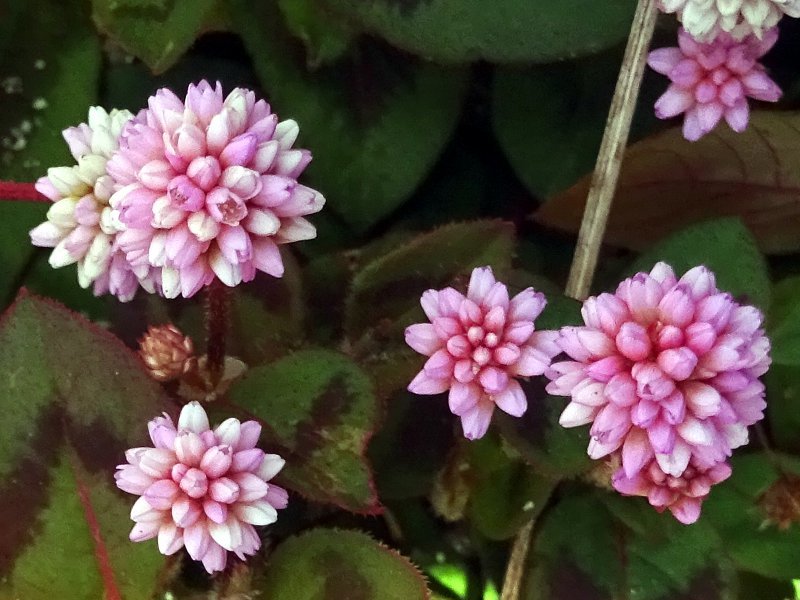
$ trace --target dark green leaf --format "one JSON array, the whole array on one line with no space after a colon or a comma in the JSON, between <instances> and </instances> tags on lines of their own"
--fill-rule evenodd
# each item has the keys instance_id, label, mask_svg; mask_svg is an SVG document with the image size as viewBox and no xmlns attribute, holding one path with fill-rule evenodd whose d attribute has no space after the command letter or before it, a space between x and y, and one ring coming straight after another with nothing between
<instances>
[{"instance_id":1,"label":"dark green leaf","mask_svg":"<svg viewBox=\"0 0 800 600\"><path fill-rule=\"evenodd\" d=\"M149 598L155 584L155 573L161 560L152 549L133 548L127 539L129 502L123 502L109 488L111 472L128 447L141 446L147 436L146 422L166 409L169 401L160 386L147 375L137 356L109 334L53 302L23 293L0 321L0 407L4 416L0 426L0 528L4 532L0 544L0 597L8 586L12 598L100 597L112 587L109 577L114 579L124 598ZM110 566L91 569L92 543L104 545ZM89 503L99 525L93 525L87 514Z\"/></svg>"},{"instance_id":2,"label":"dark green leaf","mask_svg":"<svg viewBox=\"0 0 800 600\"><path fill-rule=\"evenodd\" d=\"M380 497L384 500L403 499L428 494L436 474L442 467L447 458L448 450L453 441L454 421L444 398L436 397L432 398L417 396L404 391L390 397L387 403L387 414L380 428L370 443L368 455L375 468L375 477ZM381 379L379 375L370 370L376 380Z\"/></svg>"},{"instance_id":3,"label":"dark green leaf","mask_svg":"<svg viewBox=\"0 0 800 600\"><path fill-rule=\"evenodd\" d=\"M71 164L73 160L61 135L62 130L86 120L88 108L95 102L101 59L99 41L92 31L89 18L83 9L83 3L76 0L54 3L47 0L30 0L24 4L24 11L19 14L19 22L27 24L15 30L8 44L8 49L0 58L0 103L4 107L0 116L0 171L5 179L32 182L46 173L47 167Z\"/></svg>"},{"instance_id":4,"label":"dark green leaf","mask_svg":"<svg viewBox=\"0 0 800 600\"><path fill-rule=\"evenodd\" d=\"M532 471L528 465L516 458L508 456L496 437L490 435L468 445L468 461L472 468L473 483L469 501L468 514L471 522L479 532L490 539L499 540L507 539L515 535L522 526L539 515L556 485L556 480L544 477Z\"/></svg>"},{"instance_id":5,"label":"dark green leaf","mask_svg":"<svg viewBox=\"0 0 800 600\"><path fill-rule=\"evenodd\" d=\"M30 259L34 249L31 245L28 231L44 220L47 205L34 203L18 202L5 202L0 198L0 223L4 224L4 230L0 238L0 255L3 261L3 268L0 272L0 309L13 299L18 282Z\"/></svg>"},{"instance_id":6,"label":"dark green leaf","mask_svg":"<svg viewBox=\"0 0 800 600\"><path fill-rule=\"evenodd\" d=\"M160 386L147 375L138 357L112 335L53 302L23 293L0 323L0 346L4 349L0 357L0 402L4 403L4 417L0 423L0 476L13 466L17 456L26 451L29 439L18 432L25 431L54 401L64 408L77 437L88 432L94 432L92 438L76 439L80 452L82 443L98 454L96 460L118 460L110 453L140 444L147 421L162 412L168 404L167 396ZM111 448L104 448L102 444L114 442Z\"/></svg>"},{"instance_id":7,"label":"dark green leaf","mask_svg":"<svg viewBox=\"0 0 800 600\"><path fill-rule=\"evenodd\" d=\"M443 70L430 65L410 63L371 45L363 46L347 61L309 73L291 51L292 40L280 26L281 16L273 2L252 3L244 0L230 2L235 27L244 41L271 102L283 118L294 118L300 125L301 143L311 149L315 158L308 171L308 181L326 196L329 210L334 210L355 230L364 231L398 207L413 191L429 170L450 136L458 118L465 78L463 71Z\"/></svg>"},{"instance_id":8,"label":"dark green leaf","mask_svg":"<svg viewBox=\"0 0 800 600\"><path fill-rule=\"evenodd\" d=\"M265 425L264 437L266 445L273 445L288 462L281 479L290 488L315 501L332 503L354 512L373 513L380 511L369 466L365 457L367 442L375 430L379 409L370 378L344 355L325 350L304 350L272 363L249 370L243 379L235 383L230 391L230 399L234 406L251 418L256 418Z\"/></svg>"},{"instance_id":9,"label":"dark green leaf","mask_svg":"<svg viewBox=\"0 0 800 600\"><path fill-rule=\"evenodd\" d=\"M173 65L203 32L219 24L211 22L218 0L172 0L168 2L153 2L105 0L92 0L93 17L99 29L120 45L125 50L143 61L156 73L163 72Z\"/></svg>"},{"instance_id":10,"label":"dark green leaf","mask_svg":"<svg viewBox=\"0 0 800 600\"><path fill-rule=\"evenodd\" d=\"M500 69L495 76L493 94L493 122L495 133L515 171L533 194L541 198L547 198L570 187L594 167L622 58L621 49L617 48L595 56L527 68L507 67ZM631 134L634 138L651 129L655 120L650 109L637 111ZM641 100L641 106L648 106L656 99L648 97ZM643 91L643 95L653 96L649 89Z\"/></svg>"},{"instance_id":11,"label":"dark green leaf","mask_svg":"<svg viewBox=\"0 0 800 600\"><path fill-rule=\"evenodd\" d=\"M766 415L769 421L771 437L780 449L788 451L800 452L800 367L795 366L773 365L765 376L765 380L767 388L766 397L769 408Z\"/></svg>"},{"instance_id":12,"label":"dark green leaf","mask_svg":"<svg viewBox=\"0 0 800 600\"><path fill-rule=\"evenodd\" d=\"M118 598L126 600L146 600L153 597L163 559L152 543L134 544L127 538L131 524L129 516L131 502L112 489L108 473L92 475L82 468L69 450L62 450L59 459L46 472L41 491L46 494L37 519L35 535L28 545L19 549L12 572L0 579L0 597L30 600L51 600L55 598Z\"/></svg>"},{"instance_id":13,"label":"dark green leaf","mask_svg":"<svg viewBox=\"0 0 800 600\"><path fill-rule=\"evenodd\" d=\"M800 577L800 527L796 524L783 531L775 525L766 522L767 514L758 504L762 494L780 478L779 468L787 472L798 473L797 461L781 455L757 453L737 456L732 459L733 474L730 479L715 488L704 505L704 515L719 531L726 551L740 570L755 573L762 576L788 580Z\"/></svg>"},{"instance_id":14,"label":"dark green leaf","mask_svg":"<svg viewBox=\"0 0 800 600\"><path fill-rule=\"evenodd\" d=\"M435 60L449 62L462 62L482 59L497 62L525 61L546 62L594 52L619 42L627 36L635 3L627 0L621 0L610 3L587 3L581 0L498 0L490 3L480 0L324 0L326 6L356 20L365 30L382 36L396 46Z\"/></svg>"},{"instance_id":15,"label":"dark green leaf","mask_svg":"<svg viewBox=\"0 0 800 600\"><path fill-rule=\"evenodd\" d=\"M287 27L294 35L302 40L306 48L306 61L309 69L314 69L334 62L343 56L351 44L354 34L343 20L335 18L314 0L278 0L279 6L284 16Z\"/></svg>"},{"instance_id":16,"label":"dark green leaf","mask_svg":"<svg viewBox=\"0 0 800 600\"><path fill-rule=\"evenodd\" d=\"M772 345L771 355L775 364L800 366L800 277L790 277L775 285L772 291L772 301L768 317L768 330Z\"/></svg>"},{"instance_id":17,"label":"dark green leaf","mask_svg":"<svg viewBox=\"0 0 800 600\"><path fill-rule=\"evenodd\" d=\"M704 596L690 594L693 580L707 574L708 570L717 571L720 552L719 540L712 529L702 521L690 527L683 526L667 513L658 515L643 499L628 499L595 493L574 493L562 500L542 521L534 550L550 568L559 569L562 562L572 563L588 576L594 586L612 597L627 597L633 600L661 600L684 597L718 598L718 589ZM615 518L606 505L609 499L622 506L622 510L633 514L627 519L647 523L647 528L642 531L633 530Z\"/></svg>"},{"instance_id":18,"label":"dark green leaf","mask_svg":"<svg viewBox=\"0 0 800 600\"><path fill-rule=\"evenodd\" d=\"M671 265L678 275L698 265L704 265L715 273L718 288L763 308L769 307L770 285L765 259L758 249L752 235L738 218L726 218L693 225L663 240L639 257L630 271L649 271L657 261L664 261Z\"/></svg>"},{"instance_id":19,"label":"dark green leaf","mask_svg":"<svg viewBox=\"0 0 800 600\"><path fill-rule=\"evenodd\" d=\"M384 320L390 325L390 331L398 333L415 318L420 318L419 297L427 289L453 285L465 289L473 267L490 265L500 272L509 269L514 241L514 227L509 223L498 221L476 221L445 226L423 235L367 264L354 277L346 307L345 327L348 334L354 338L370 326L374 327Z\"/></svg>"},{"instance_id":20,"label":"dark green leaf","mask_svg":"<svg viewBox=\"0 0 800 600\"><path fill-rule=\"evenodd\" d=\"M376 542L361 532L329 529L315 529L284 542L271 557L261 590L264 600L313 600L330 599L371 600L430 600L430 595L423 577L409 561L396 552Z\"/></svg>"}]
</instances>

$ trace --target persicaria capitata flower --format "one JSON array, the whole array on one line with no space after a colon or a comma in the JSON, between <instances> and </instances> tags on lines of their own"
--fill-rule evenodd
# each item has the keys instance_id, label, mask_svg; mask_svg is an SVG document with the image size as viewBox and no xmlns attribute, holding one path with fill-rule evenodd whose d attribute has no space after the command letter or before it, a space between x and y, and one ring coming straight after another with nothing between
<instances>
[{"instance_id":1,"label":"persicaria capitata flower","mask_svg":"<svg viewBox=\"0 0 800 600\"><path fill-rule=\"evenodd\" d=\"M668 13L676 13L680 21L691 36L702 42L709 42L726 32L738 41L751 34L761 39L769 29L777 25L784 14L793 17L800 17L800 0L659 0L658 5L661 10Z\"/></svg>"},{"instance_id":2,"label":"persicaria capitata flower","mask_svg":"<svg viewBox=\"0 0 800 600\"><path fill-rule=\"evenodd\" d=\"M185 546L192 559L201 561L209 573L224 570L229 551L243 560L260 549L261 541L254 526L271 524L277 520L277 510L287 507L288 495L285 489L269 482L282 468L285 462L280 456L266 453L256 447L262 427L255 421L241 422L231 417L212 430L205 412L200 403L192 402L183 407L176 427L169 416L158 417L147 424L154 447L133 448L126 452L127 464L120 465L115 475L117 486L124 491L141 496L132 506L131 517L135 524L129 538L136 542L158 537L159 552L170 556Z\"/></svg>"},{"instance_id":3,"label":"persicaria capitata flower","mask_svg":"<svg viewBox=\"0 0 800 600\"><path fill-rule=\"evenodd\" d=\"M740 132L745 130L749 121L748 98L771 102L777 101L782 93L779 87L767 74L764 68L758 61L774 44L779 36L776 28L765 32L762 40L751 35L738 42L725 32L710 43L698 43L684 30L679 31L679 46L654 50L649 54L648 63L654 70L669 77L671 85L655 104L656 116L664 120L684 113L683 136L693 142L714 129L723 117L733 131Z\"/></svg>"},{"instance_id":4,"label":"persicaria capitata flower","mask_svg":"<svg viewBox=\"0 0 800 600\"><path fill-rule=\"evenodd\" d=\"M114 188L114 180L106 173L106 163L118 146L118 139L124 125L134 116L126 110L113 110L109 113L100 107L91 107L88 114L88 122L64 130L63 136L77 165L48 168L48 175L37 180L36 189L54 203L47 212L47 220L32 230L30 234L33 245L54 248L49 258L50 266L58 268L77 263L78 282L84 289L92 285L96 296L110 292L123 301L131 300L140 284L117 243L117 234L124 228L117 220L109 204ZM152 286L146 280L141 283L152 290Z\"/></svg>"},{"instance_id":5,"label":"persicaria capitata flower","mask_svg":"<svg viewBox=\"0 0 800 600\"><path fill-rule=\"evenodd\" d=\"M253 279L258 270L280 278L284 269L277 245L314 238L317 230L303 217L319 211L325 203L322 194L297 182L297 178L312 158L307 150L292 148L299 130L295 120L280 121L264 100L256 100L254 92L238 87L225 97L218 82L215 88L205 81L190 86L183 101L165 87L149 99L148 107L126 126L120 140L120 149L107 165L119 188L110 200L126 230L120 237L120 245L139 276L156 269L163 295L189 297L216 278L231 287Z\"/></svg>"},{"instance_id":6,"label":"persicaria capitata flower","mask_svg":"<svg viewBox=\"0 0 800 600\"><path fill-rule=\"evenodd\" d=\"M659 262L650 273L639 273L621 283L614 295L606 293L586 300L582 309L585 326L562 328L558 343L571 360L554 363L546 375L552 380L547 389L550 394L572 397L559 420L564 427L592 424L588 454L596 460L615 452L621 453L622 475L614 480L625 481L625 494L647 482L660 486L663 482L653 474L657 467L669 478L667 486L691 477L684 475L691 464L694 473L712 473L712 481L723 471L714 469L731 455L732 450L748 442L748 426L763 418L765 388L758 378L770 367L770 344L762 329L763 317L757 308L736 302L731 295L717 290L714 274L704 267L693 268L678 280L670 266ZM653 505L667 509L673 502L661 502ZM648 477L639 473L650 468Z\"/></svg>"},{"instance_id":7,"label":"persicaria capitata flower","mask_svg":"<svg viewBox=\"0 0 800 600\"><path fill-rule=\"evenodd\" d=\"M422 370L408 386L409 391L418 394L438 394L449 390L449 406L454 415L460 416L465 437L475 439L482 437L487 431L495 406L513 416L521 416L527 410L527 399L516 378L540 375L547 369L553 356L559 352L554 331L535 331L534 321L546 306L545 296L529 287L510 299L506 284L496 281L490 267L473 269L466 296L451 287L440 290L428 290L422 295L421 305L430 322L411 325L406 329L405 340L417 352L430 357Z\"/></svg>"}]
</instances>

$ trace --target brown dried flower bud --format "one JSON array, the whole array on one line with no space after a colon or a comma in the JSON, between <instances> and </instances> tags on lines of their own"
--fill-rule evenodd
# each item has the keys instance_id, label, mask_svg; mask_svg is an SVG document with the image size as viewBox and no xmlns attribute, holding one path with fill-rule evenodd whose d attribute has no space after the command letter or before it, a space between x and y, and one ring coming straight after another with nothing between
<instances>
[{"instance_id":1,"label":"brown dried flower bud","mask_svg":"<svg viewBox=\"0 0 800 600\"><path fill-rule=\"evenodd\" d=\"M192 339L183 335L175 326L171 325L150 326L145 334L139 341L140 347L139 354L153 378L159 381L169 381L177 378L193 369L196 364Z\"/></svg>"},{"instance_id":2,"label":"brown dried flower bud","mask_svg":"<svg viewBox=\"0 0 800 600\"><path fill-rule=\"evenodd\" d=\"M764 492L759 499L759 504L770 522L776 524L779 529L784 530L789 528L791 524L800 522L800 477L788 473L783 475Z\"/></svg>"}]
</instances>

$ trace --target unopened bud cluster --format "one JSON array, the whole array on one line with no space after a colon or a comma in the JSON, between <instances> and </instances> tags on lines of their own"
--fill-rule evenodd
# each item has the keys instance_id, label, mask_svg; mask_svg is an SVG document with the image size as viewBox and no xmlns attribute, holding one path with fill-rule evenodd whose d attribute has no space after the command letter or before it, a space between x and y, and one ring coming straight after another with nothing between
<instances>
[{"instance_id":1,"label":"unopened bud cluster","mask_svg":"<svg viewBox=\"0 0 800 600\"><path fill-rule=\"evenodd\" d=\"M191 338L184 336L173 324L157 326L150 326L145 335L141 338L139 354L153 378L159 381L168 381L173 380L191 371L196 364L193 345Z\"/></svg>"}]
</instances>

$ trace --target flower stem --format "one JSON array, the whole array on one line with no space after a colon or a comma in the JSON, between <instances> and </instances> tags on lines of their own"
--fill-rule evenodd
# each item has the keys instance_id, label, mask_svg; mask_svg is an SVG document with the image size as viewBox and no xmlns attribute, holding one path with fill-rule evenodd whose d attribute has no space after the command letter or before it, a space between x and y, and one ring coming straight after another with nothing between
<instances>
[{"instance_id":1,"label":"flower stem","mask_svg":"<svg viewBox=\"0 0 800 600\"><path fill-rule=\"evenodd\" d=\"M588 196L574 256L566 288L567 295L579 300L585 299L588 294L597 264L599 252L617 185L623 154L627 141L646 62L647 51L653 34L657 15L655 0L639 0L611 105Z\"/></svg>"},{"instance_id":2,"label":"flower stem","mask_svg":"<svg viewBox=\"0 0 800 600\"><path fill-rule=\"evenodd\" d=\"M206 311L205 315L207 336L207 368L213 384L217 383L224 370L224 365L226 349L226 342L229 326L230 296L231 289L215 278L206 291Z\"/></svg>"},{"instance_id":3,"label":"flower stem","mask_svg":"<svg viewBox=\"0 0 800 600\"><path fill-rule=\"evenodd\" d=\"M0 181L0 200L46 202L49 200L38 192L35 188L34 184L30 183L23 183L8 181Z\"/></svg>"},{"instance_id":4,"label":"flower stem","mask_svg":"<svg viewBox=\"0 0 800 600\"><path fill-rule=\"evenodd\" d=\"M520 596L533 529L534 524L534 520L531 520L519 531L514 541L508 563L501 594L501 600L518 600Z\"/></svg>"}]
</instances>

